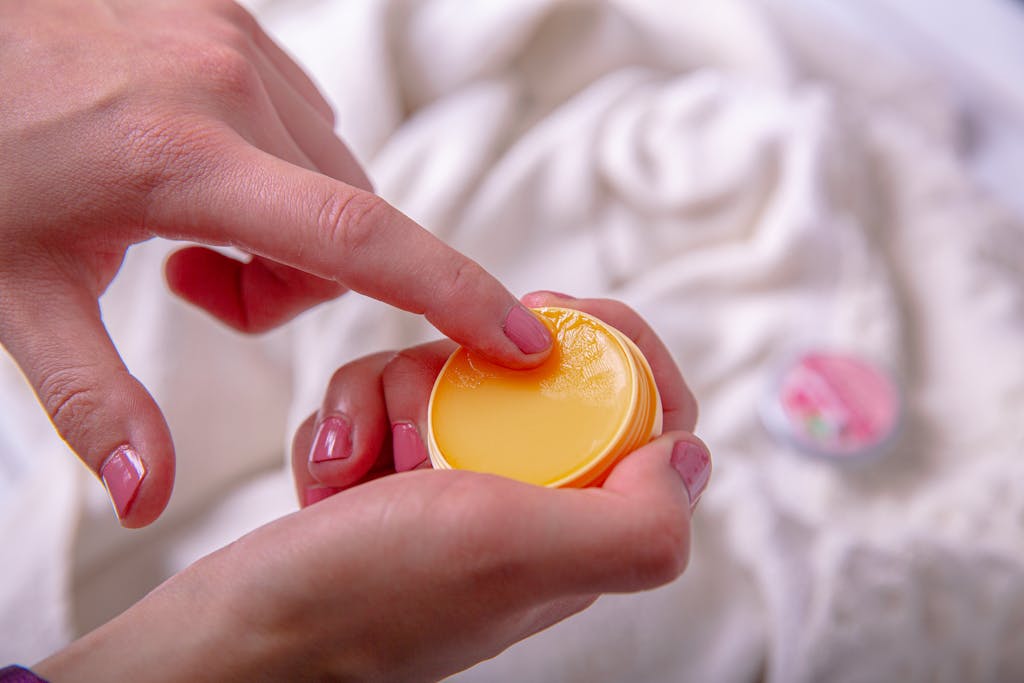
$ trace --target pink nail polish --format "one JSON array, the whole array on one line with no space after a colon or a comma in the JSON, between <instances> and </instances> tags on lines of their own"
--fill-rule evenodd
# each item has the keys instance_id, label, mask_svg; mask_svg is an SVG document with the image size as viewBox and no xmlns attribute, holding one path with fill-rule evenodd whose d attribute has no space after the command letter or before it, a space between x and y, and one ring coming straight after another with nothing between
<instances>
[{"instance_id":1,"label":"pink nail polish","mask_svg":"<svg viewBox=\"0 0 1024 683\"><path fill-rule=\"evenodd\" d=\"M114 451L106 460L100 468L100 474L119 518L124 519L135 499L142 481L146 475L146 467L138 455L129 445L123 445Z\"/></svg>"},{"instance_id":2,"label":"pink nail polish","mask_svg":"<svg viewBox=\"0 0 1024 683\"><path fill-rule=\"evenodd\" d=\"M397 473L414 469L426 460L428 456L427 450L414 425L404 422L393 424L392 431L392 444L395 469Z\"/></svg>"},{"instance_id":3,"label":"pink nail polish","mask_svg":"<svg viewBox=\"0 0 1024 683\"><path fill-rule=\"evenodd\" d=\"M514 305L506 317L503 329L506 336L525 354L533 354L546 350L552 343L551 335L547 327L531 312L521 305Z\"/></svg>"},{"instance_id":4,"label":"pink nail polish","mask_svg":"<svg viewBox=\"0 0 1024 683\"><path fill-rule=\"evenodd\" d=\"M309 459L311 463L317 463L342 460L350 457L352 450L351 427L349 420L342 416L332 415L325 418L318 427L310 453Z\"/></svg>"},{"instance_id":5,"label":"pink nail polish","mask_svg":"<svg viewBox=\"0 0 1024 683\"><path fill-rule=\"evenodd\" d=\"M314 486L310 486L305 489L304 494L304 506L307 507L339 493L342 489L334 487Z\"/></svg>"},{"instance_id":6,"label":"pink nail polish","mask_svg":"<svg viewBox=\"0 0 1024 683\"><path fill-rule=\"evenodd\" d=\"M691 508L696 505L709 480L712 468L710 457L706 450L693 443L683 441L676 444L673 448L670 460L671 464L681 477L691 502Z\"/></svg>"}]
</instances>

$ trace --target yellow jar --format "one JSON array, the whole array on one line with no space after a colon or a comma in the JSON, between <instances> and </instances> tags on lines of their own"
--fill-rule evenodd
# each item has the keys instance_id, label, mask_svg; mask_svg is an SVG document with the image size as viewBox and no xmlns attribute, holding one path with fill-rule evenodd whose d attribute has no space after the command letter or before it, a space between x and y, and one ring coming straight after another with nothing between
<instances>
[{"instance_id":1,"label":"yellow jar","mask_svg":"<svg viewBox=\"0 0 1024 683\"><path fill-rule=\"evenodd\" d=\"M617 461L662 432L662 405L649 364L635 344L621 332L588 314L565 308L539 308L534 311L550 328L555 341L550 357L539 367L527 370L513 370L498 366L459 348L451 355L434 384L428 411L428 449L434 469L460 469L497 474L530 483L552 487L581 487L600 484Z\"/></svg>"}]
</instances>

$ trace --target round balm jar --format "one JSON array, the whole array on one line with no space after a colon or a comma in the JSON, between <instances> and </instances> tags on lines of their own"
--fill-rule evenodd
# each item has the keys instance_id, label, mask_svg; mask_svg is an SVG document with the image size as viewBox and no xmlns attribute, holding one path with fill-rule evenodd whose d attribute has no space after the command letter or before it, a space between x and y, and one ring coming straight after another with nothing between
<instances>
[{"instance_id":1,"label":"round balm jar","mask_svg":"<svg viewBox=\"0 0 1024 683\"><path fill-rule=\"evenodd\" d=\"M526 370L514 370L495 365L459 347L450 357L435 382L428 407L428 449L434 469L458 469L489 473L548 487L581 487L600 484L617 461L662 432L662 406L650 365L635 344L619 331L590 315L570 309L548 307L533 310L551 330L554 342L550 356L541 366Z\"/></svg>"},{"instance_id":2,"label":"round balm jar","mask_svg":"<svg viewBox=\"0 0 1024 683\"><path fill-rule=\"evenodd\" d=\"M891 376L872 363L853 355L816 351L802 354L791 361L783 370L766 396L762 412L765 425L777 438L805 453L834 460L856 460L881 454L891 444L901 422L902 404L900 391Z\"/></svg>"}]
</instances>

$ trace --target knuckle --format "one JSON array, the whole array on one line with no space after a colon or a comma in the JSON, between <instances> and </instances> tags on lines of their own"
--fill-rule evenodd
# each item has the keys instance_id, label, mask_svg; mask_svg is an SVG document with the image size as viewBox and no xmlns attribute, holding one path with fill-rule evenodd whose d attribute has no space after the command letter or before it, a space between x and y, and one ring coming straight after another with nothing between
<instances>
[{"instance_id":1,"label":"knuckle","mask_svg":"<svg viewBox=\"0 0 1024 683\"><path fill-rule=\"evenodd\" d=\"M317 233L323 245L331 251L340 251L343 258L359 258L371 249L379 230L383 228L388 217L386 204L378 196L362 191L352 191L344 193L331 192L321 203L316 222Z\"/></svg>"},{"instance_id":2,"label":"knuckle","mask_svg":"<svg viewBox=\"0 0 1024 683\"><path fill-rule=\"evenodd\" d=\"M336 369L332 375L328 384L329 391L340 391L352 385L365 386L367 378L375 376L382 381L384 371L388 363L394 355L394 351L383 351L356 359Z\"/></svg>"},{"instance_id":3,"label":"knuckle","mask_svg":"<svg viewBox=\"0 0 1024 683\"><path fill-rule=\"evenodd\" d=\"M153 205L159 203L160 192L171 193L180 191L209 175L223 157L221 150L224 146L217 141L213 131L201 121L190 121L183 117L132 115L121 121L120 139L132 162L131 172L125 175L122 185L136 193L140 199L139 205L141 214L135 218L144 229L151 229Z\"/></svg>"},{"instance_id":4,"label":"knuckle","mask_svg":"<svg viewBox=\"0 0 1024 683\"><path fill-rule=\"evenodd\" d=\"M40 383L39 394L44 407L60 434L74 446L74 442L85 437L90 416L95 414L100 404L100 397L87 380L83 373L77 369L61 369L48 374Z\"/></svg>"},{"instance_id":5,"label":"knuckle","mask_svg":"<svg viewBox=\"0 0 1024 683\"><path fill-rule=\"evenodd\" d=\"M238 32L234 32L230 38L220 41L207 43L197 48L192 58L194 67L198 72L207 89L220 96L243 101L251 99L254 95L260 92L262 81L256 66L246 53L247 39Z\"/></svg>"},{"instance_id":6,"label":"knuckle","mask_svg":"<svg viewBox=\"0 0 1024 683\"><path fill-rule=\"evenodd\" d=\"M123 138L127 149L131 150L132 156L142 168L136 175L137 180L147 186L155 185L182 170L184 162L188 161L190 166L195 156L195 151L202 148L202 140L205 136L198 127L192 128L183 128L168 117L156 116L154 117L133 117L126 122Z\"/></svg>"},{"instance_id":7,"label":"knuckle","mask_svg":"<svg viewBox=\"0 0 1024 683\"><path fill-rule=\"evenodd\" d=\"M386 384L399 382L412 375L419 375L426 367L424 360L415 348L407 348L394 353L385 366L382 375Z\"/></svg>"},{"instance_id":8,"label":"knuckle","mask_svg":"<svg viewBox=\"0 0 1024 683\"><path fill-rule=\"evenodd\" d=\"M453 301L472 300L478 297L481 289L481 284L487 276L486 271L477 263L468 259L463 259L455 269L450 271L442 287L442 300Z\"/></svg>"}]
</instances>

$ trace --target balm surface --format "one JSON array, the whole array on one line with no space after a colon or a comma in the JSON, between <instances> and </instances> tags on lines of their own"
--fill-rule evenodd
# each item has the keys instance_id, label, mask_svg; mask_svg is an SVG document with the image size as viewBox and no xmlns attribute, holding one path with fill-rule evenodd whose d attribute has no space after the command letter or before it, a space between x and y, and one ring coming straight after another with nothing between
<instances>
[{"instance_id":1,"label":"balm surface","mask_svg":"<svg viewBox=\"0 0 1024 683\"><path fill-rule=\"evenodd\" d=\"M619 451L647 441L656 425L660 432L660 407L646 361L635 359L639 351L618 332L593 317L570 309L546 308L535 311L551 329L556 343L546 363L531 370L511 370L488 362L460 348L451 356L438 378L431 397L428 421L431 458L435 467L487 472L545 486L584 485L596 479L620 455Z\"/></svg>"}]
</instances>

